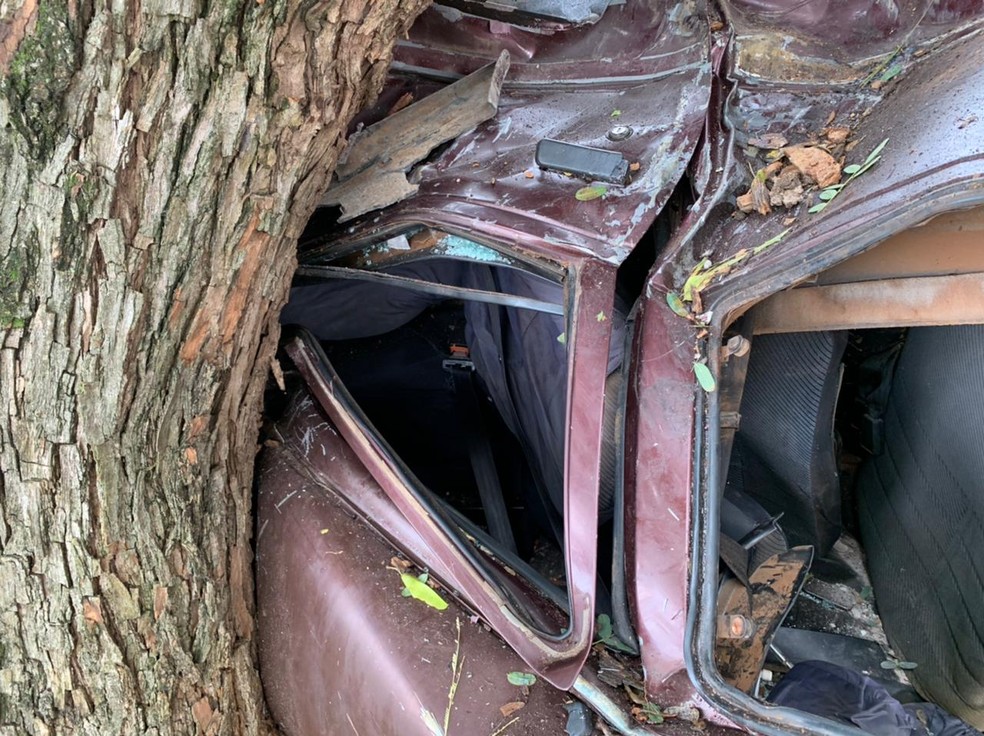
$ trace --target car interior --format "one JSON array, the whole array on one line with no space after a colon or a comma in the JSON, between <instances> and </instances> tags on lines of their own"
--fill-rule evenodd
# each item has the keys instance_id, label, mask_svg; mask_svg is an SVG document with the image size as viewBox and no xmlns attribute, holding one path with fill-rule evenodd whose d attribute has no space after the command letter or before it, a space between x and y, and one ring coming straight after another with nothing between
<instances>
[{"instance_id":1,"label":"car interior","mask_svg":"<svg viewBox=\"0 0 984 736\"><path fill-rule=\"evenodd\" d=\"M812 679L849 673L885 690L897 703L936 703L948 712L980 728L984 702L984 626L979 612L984 576L978 551L984 543L984 501L976 490L984 473L984 437L980 397L984 390L984 301L962 298L967 288L979 290L984 263L975 242L984 214L981 209L938 218L754 306L733 323L730 333L744 341L722 383L721 561L715 658L728 683L768 702L805 707L778 684L803 663ZM459 236L420 227L396 234L321 266L302 266L282 321L302 325L316 336L329 362L375 430L437 503L454 511L462 532L519 561L515 568L562 608L565 584L562 544L564 418L566 395L565 289L562 277ZM625 402L623 357L628 308L617 307L606 392L605 450L599 540L598 613L613 618L616 656L630 663L636 649L620 571L622 517L617 490L620 402ZM650 262L666 223L661 219L620 274L617 304L630 304L642 289L641 263Z\"/></svg>"},{"instance_id":2,"label":"car interior","mask_svg":"<svg viewBox=\"0 0 984 736\"><path fill-rule=\"evenodd\" d=\"M782 593L785 601L765 622L775 633L755 650L753 678L732 669L734 653L754 640L741 631L741 614L755 618L755 593L737 603L720 594L717 660L725 679L740 689L785 705L778 683L796 664L820 662L859 674L903 705L928 701L979 729L984 723L984 631L978 605L982 595L981 544L984 540L984 505L979 490L984 451L980 397L984 391L984 330L980 293L982 265L978 239L984 211L978 209L943 216L894 237L792 289L778 293L751 309L735 325L750 341L744 369L730 372L739 378L722 388L725 408L737 408L737 431L721 433L732 444L722 502L726 508L735 499L756 507L767 537L741 538L733 527L735 514L722 508L722 533L740 544L722 544L722 592L737 565L724 550L740 549L743 573L751 577L766 558L797 547L813 548L813 560L802 580Z\"/></svg>"}]
</instances>

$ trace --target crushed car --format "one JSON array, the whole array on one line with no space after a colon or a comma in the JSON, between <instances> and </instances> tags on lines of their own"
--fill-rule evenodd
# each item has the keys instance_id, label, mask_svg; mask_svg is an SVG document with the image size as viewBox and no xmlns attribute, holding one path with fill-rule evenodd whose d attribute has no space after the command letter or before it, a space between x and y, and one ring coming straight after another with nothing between
<instances>
[{"instance_id":1,"label":"crushed car","mask_svg":"<svg viewBox=\"0 0 984 736\"><path fill-rule=\"evenodd\" d=\"M261 673L270 710L285 734L536 734L647 733L974 734L984 723L984 5L974 0L800 2L796 0L657 1L447 0L428 9L397 48L387 85L375 105L358 117L331 189L299 242L297 274L282 319L281 381L268 392L268 422L257 474L256 581Z\"/></svg>"}]
</instances>

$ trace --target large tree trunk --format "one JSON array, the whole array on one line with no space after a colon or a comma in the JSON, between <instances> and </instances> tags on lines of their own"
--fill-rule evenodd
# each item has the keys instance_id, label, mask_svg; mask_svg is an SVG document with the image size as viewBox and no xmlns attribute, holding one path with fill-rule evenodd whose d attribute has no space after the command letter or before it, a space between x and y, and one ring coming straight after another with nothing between
<instances>
[{"instance_id":1,"label":"large tree trunk","mask_svg":"<svg viewBox=\"0 0 984 736\"><path fill-rule=\"evenodd\" d=\"M277 320L294 266L294 242L326 186L350 119L381 85L396 35L404 33L425 0L95 0L16 0L0 8L0 192L0 734L252 734L267 731L255 662L251 552L251 480L261 397L278 336Z\"/></svg>"}]
</instances>

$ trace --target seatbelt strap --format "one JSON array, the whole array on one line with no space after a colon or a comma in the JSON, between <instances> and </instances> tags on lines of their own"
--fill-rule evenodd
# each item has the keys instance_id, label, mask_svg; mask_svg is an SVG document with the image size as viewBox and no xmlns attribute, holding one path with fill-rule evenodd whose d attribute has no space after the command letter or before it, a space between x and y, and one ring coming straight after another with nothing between
<instances>
[{"instance_id":1,"label":"seatbelt strap","mask_svg":"<svg viewBox=\"0 0 984 736\"><path fill-rule=\"evenodd\" d=\"M510 551L516 552L516 547L491 446L482 415L474 382L474 365L467 358L467 349L452 345L452 357L444 361L444 367L452 376L455 396L462 428L466 437L471 465L478 488L483 509L491 536Z\"/></svg>"}]
</instances>

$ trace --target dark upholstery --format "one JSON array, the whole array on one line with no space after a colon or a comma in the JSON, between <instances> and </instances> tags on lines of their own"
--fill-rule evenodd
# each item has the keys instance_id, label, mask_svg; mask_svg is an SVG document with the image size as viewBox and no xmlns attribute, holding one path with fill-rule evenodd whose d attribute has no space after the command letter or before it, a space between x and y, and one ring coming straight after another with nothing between
<instances>
[{"instance_id":1,"label":"dark upholstery","mask_svg":"<svg viewBox=\"0 0 984 736\"><path fill-rule=\"evenodd\" d=\"M984 727L984 325L911 329L900 357L885 416L885 451L862 467L858 488L862 537L867 552L876 603L890 641L901 657L919 664L908 676L921 694L978 727Z\"/></svg>"}]
</instances>

